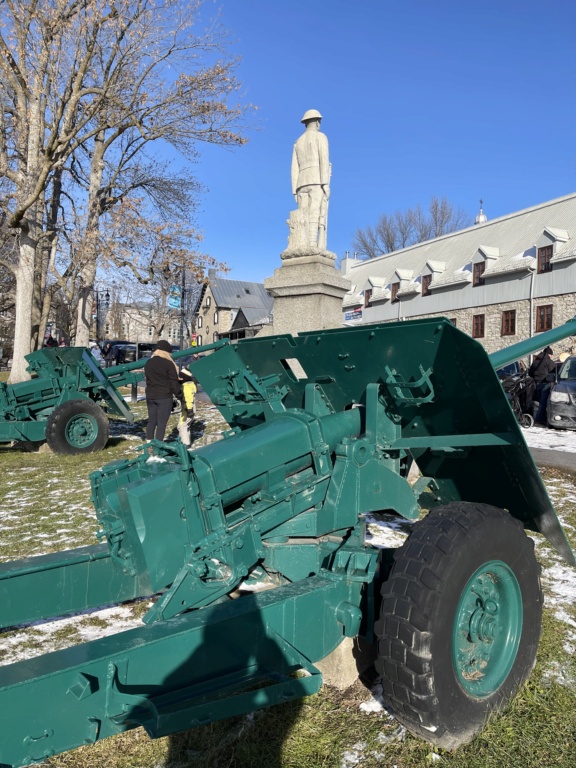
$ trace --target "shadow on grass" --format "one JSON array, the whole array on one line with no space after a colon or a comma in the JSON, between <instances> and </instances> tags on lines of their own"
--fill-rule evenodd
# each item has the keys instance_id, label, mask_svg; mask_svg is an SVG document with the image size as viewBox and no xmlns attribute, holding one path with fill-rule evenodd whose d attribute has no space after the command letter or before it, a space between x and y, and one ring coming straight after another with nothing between
<instances>
[{"instance_id":1,"label":"shadow on grass","mask_svg":"<svg viewBox=\"0 0 576 768\"><path fill-rule=\"evenodd\" d=\"M164 768L282 768L284 743L299 715L302 697L306 690L305 678L295 677L294 671L299 665L290 646L275 634L254 596L246 595L237 599L232 610L226 604L210 614L211 618L202 628L200 637L190 636L192 652L189 658L169 675L162 685L163 691L171 691L166 698L166 718L172 729L195 723L198 727L171 735ZM283 701L279 706L266 707L276 701ZM264 710L254 716L253 710Z\"/></svg>"}]
</instances>

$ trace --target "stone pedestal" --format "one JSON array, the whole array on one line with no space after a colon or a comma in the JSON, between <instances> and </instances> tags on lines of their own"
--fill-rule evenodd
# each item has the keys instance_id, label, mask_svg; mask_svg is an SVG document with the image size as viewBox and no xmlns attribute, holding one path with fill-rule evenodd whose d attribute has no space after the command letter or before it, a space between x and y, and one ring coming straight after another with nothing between
<instances>
[{"instance_id":1,"label":"stone pedestal","mask_svg":"<svg viewBox=\"0 0 576 768\"><path fill-rule=\"evenodd\" d=\"M376 656L376 648L374 644L370 645L357 637L352 639L346 637L338 647L328 656L314 665L322 672L324 683L339 690L345 690L353 685L361 674L373 666Z\"/></svg>"},{"instance_id":2,"label":"stone pedestal","mask_svg":"<svg viewBox=\"0 0 576 768\"><path fill-rule=\"evenodd\" d=\"M320 330L342 326L342 301L345 294L350 288L350 282L342 277L334 267L335 255L328 251L300 248L296 250L287 250L281 255L283 263L281 267L275 270L274 275L264 281L264 285L274 298L273 317L273 328L269 328L268 332L276 334L287 333L295 334L306 331Z\"/></svg>"}]
</instances>

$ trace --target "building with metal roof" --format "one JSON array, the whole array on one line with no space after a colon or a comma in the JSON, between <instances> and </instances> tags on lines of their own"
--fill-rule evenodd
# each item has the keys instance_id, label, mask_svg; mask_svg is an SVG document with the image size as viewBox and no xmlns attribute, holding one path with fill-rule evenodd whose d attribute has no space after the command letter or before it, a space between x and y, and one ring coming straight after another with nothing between
<instances>
[{"instance_id":1,"label":"building with metal roof","mask_svg":"<svg viewBox=\"0 0 576 768\"><path fill-rule=\"evenodd\" d=\"M480 341L490 352L558 325L576 315L576 193L489 221L482 210L471 227L368 260L344 259L341 270L353 285L343 301L343 323L347 325L439 316L449 317L454 324ZM567 340L561 347L570 349L573 341Z\"/></svg>"},{"instance_id":2,"label":"building with metal roof","mask_svg":"<svg viewBox=\"0 0 576 768\"><path fill-rule=\"evenodd\" d=\"M262 283L248 282L217 277L214 270L210 270L207 283L196 313L196 339L198 345L210 343L224 337L235 339L254 336L265 325L271 324L273 300Z\"/></svg>"}]
</instances>

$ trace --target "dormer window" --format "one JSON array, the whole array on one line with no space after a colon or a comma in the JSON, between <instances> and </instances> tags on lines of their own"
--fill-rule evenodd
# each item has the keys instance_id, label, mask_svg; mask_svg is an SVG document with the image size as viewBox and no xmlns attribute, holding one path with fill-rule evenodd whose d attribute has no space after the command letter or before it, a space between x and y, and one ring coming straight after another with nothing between
<instances>
[{"instance_id":1,"label":"dormer window","mask_svg":"<svg viewBox=\"0 0 576 768\"><path fill-rule=\"evenodd\" d=\"M553 254L553 246L549 245L544 247L538 248L537 255L537 270L538 274L552 271L553 267L551 261Z\"/></svg>"},{"instance_id":2,"label":"dormer window","mask_svg":"<svg viewBox=\"0 0 576 768\"><path fill-rule=\"evenodd\" d=\"M423 275L421 282L421 292L422 296L427 296L431 295L430 285L432 281L432 275Z\"/></svg>"},{"instance_id":3,"label":"dormer window","mask_svg":"<svg viewBox=\"0 0 576 768\"><path fill-rule=\"evenodd\" d=\"M473 287L482 286L486 283L482 276L485 270L486 266L485 262L484 261L473 264Z\"/></svg>"},{"instance_id":4,"label":"dormer window","mask_svg":"<svg viewBox=\"0 0 576 768\"><path fill-rule=\"evenodd\" d=\"M373 291L372 289L366 289L364 292L364 307L369 307L370 305L372 295Z\"/></svg>"},{"instance_id":5,"label":"dormer window","mask_svg":"<svg viewBox=\"0 0 576 768\"><path fill-rule=\"evenodd\" d=\"M393 303L398 301L397 295L400 287L400 282L396 282L391 284L390 288L391 292L391 302Z\"/></svg>"}]
</instances>

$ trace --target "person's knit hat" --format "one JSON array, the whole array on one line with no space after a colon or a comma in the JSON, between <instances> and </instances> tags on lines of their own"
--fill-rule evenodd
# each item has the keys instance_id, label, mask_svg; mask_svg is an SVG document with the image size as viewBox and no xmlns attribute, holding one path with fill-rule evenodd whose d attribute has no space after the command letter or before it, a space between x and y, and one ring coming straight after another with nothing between
<instances>
[{"instance_id":1,"label":"person's knit hat","mask_svg":"<svg viewBox=\"0 0 576 768\"><path fill-rule=\"evenodd\" d=\"M172 347L170 343L167 341L162 339L157 342L156 348L160 350L170 353L172 352Z\"/></svg>"}]
</instances>

